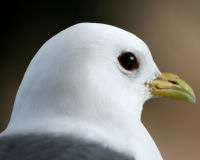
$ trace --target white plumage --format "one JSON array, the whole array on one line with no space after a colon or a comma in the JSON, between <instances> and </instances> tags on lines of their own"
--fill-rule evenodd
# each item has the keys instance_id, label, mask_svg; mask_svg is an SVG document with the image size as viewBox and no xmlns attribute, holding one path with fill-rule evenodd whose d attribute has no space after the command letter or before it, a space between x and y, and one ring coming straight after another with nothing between
<instances>
[{"instance_id":1,"label":"white plumage","mask_svg":"<svg viewBox=\"0 0 200 160\"><path fill-rule=\"evenodd\" d=\"M10 123L1 136L16 134L33 133L50 133L56 135L74 135L92 142L96 142L99 144L125 154L132 156L137 160L162 160L161 156L153 140L141 122L141 114L144 102L152 97L148 87L144 84L160 76L160 72L154 62L148 47L144 42L134 35L121 29L108 25L92 23L82 23L73 26L59 33L44 44L32 60L25 74L17 94ZM127 71L120 66L117 58L123 52L133 52L137 58L139 65L138 69L131 72Z\"/></svg>"}]
</instances>

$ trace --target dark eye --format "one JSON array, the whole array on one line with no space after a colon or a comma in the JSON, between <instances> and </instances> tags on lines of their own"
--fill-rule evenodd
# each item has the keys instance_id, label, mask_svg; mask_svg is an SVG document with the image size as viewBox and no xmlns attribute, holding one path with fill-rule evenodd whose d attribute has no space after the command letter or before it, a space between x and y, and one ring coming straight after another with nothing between
<instances>
[{"instance_id":1,"label":"dark eye","mask_svg":"<svg viewBox=\"0 0 200 160\"><path fill-rule=\"evenodd\" d=\"M124 52L126 53L122 53L118 58L118 60L121 66L125 69L129 71L132 71L137 69L138 67L138 63L136 58L134 54L130 52Z\"/></svg>"}]
</instances>

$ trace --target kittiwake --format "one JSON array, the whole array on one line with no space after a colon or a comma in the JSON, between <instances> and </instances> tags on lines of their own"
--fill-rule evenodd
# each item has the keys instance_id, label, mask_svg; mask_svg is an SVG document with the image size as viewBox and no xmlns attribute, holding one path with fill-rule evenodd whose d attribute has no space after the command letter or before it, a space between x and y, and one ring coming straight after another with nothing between
<instances>
[{"instance_id":1,"label":"kittiwake","mask_svg":"<svg viewBox=\"0 0 200 160\"><path fill-rule=\"evenodd\" d=\"M190 101L195 103L195 95L191 88L182 80L177 75L169 73L161 73L154 62L148 47L144 42L133 34L113 26L109 25L94 23L81 23L70 27L59 33L45 43L39 50L32 60L25 74L17 94L10 122L7 128L0 136L0 159L3 160L109 160L162 160L161 154L153 140L141 121L141 115L144 102L153 97L165 97Z\"/></svg>"}]
</instances>

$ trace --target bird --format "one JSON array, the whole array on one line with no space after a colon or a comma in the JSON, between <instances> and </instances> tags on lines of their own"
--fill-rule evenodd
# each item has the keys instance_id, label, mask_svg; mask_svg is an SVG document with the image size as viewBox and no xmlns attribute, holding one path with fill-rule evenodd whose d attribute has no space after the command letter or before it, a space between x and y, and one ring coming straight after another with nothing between
<instances>
[{"instance_id":1,"label":"bird","mask_svg":"<svg viewBox=\"0 0 200 160\"><path fill-rule=\"evenodd\" d=\"M0 160L33 160L37 159L44 160L162 160L162 157L154 141L141 121L141 116L143 108L143 104L148 100L155 97L163 97L184 100L191 102L195 102L195 95L191 87L176 74L160 72L152 57L151 53L145 42L133 34L117 27L105 24L97 23L78 23L62 31L51 38L40 48L30 63L26 71L17 93L10 121L7 127L0 135Z\"/></svg>"}]
</instances>

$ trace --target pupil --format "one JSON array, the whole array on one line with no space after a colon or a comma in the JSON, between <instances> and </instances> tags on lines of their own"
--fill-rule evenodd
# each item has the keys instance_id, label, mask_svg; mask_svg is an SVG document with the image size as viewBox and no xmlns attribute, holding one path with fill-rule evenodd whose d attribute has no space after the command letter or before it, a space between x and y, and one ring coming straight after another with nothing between
<instances>
[{"instance_id":1,"label":"pupil","mask_svg":"<svg viewBox=\"0 0 200 160\"><path fill-rule=\"evenodd\" d=\"M121 60L120 58L121 63L125 69L130 70L131 70L137 67L136 59L135 59L134 55L130 53L125 53L127 54L122 55Z\"/></svg>"}]
</instances>

